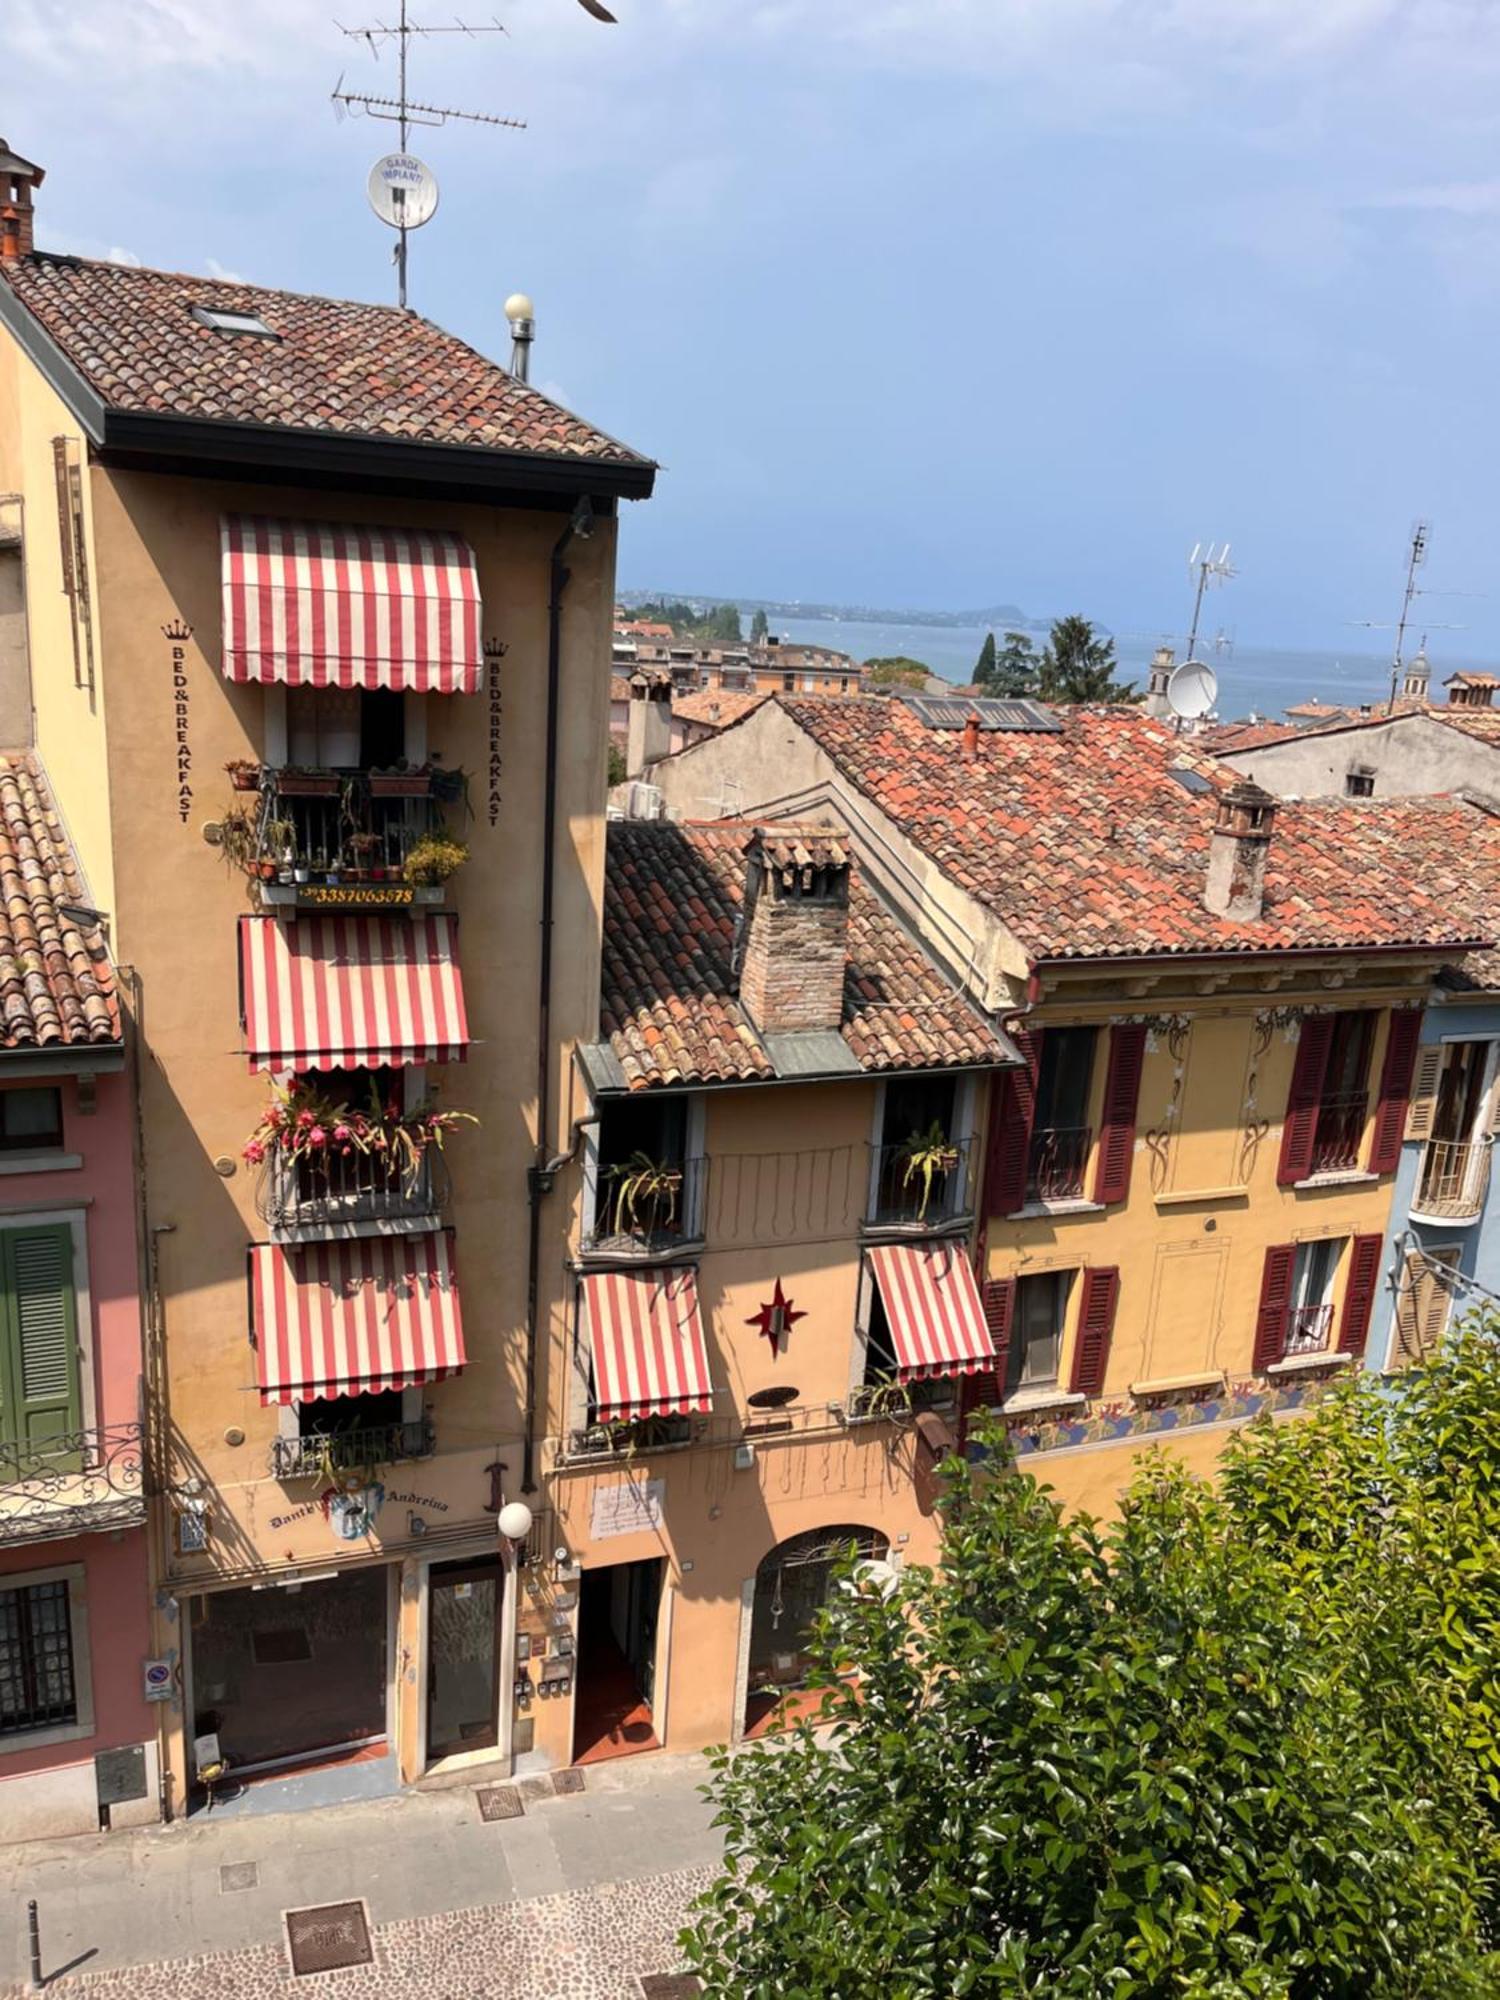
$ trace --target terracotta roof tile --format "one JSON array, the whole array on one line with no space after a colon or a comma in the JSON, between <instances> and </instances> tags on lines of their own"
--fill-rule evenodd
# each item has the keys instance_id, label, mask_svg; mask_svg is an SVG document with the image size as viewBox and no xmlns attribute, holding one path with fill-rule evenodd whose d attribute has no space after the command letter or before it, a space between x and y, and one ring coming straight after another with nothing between
<instances>
[{"instance_id":1,"label":"terracotta roof tile","mask_svg":"<svg viewBox=\"0 0 1500 2000\"><path fill-rule=\"evenodd\" d=\"M732 690L711 688L675 697L672 704L673 715L685 721L712 728L724 728L740 720L770 698L769 693L755 690Z\"/></svg>"},{"instance_id":2,"label":"terracotta roof tile","mask_svg":"<svg viewBox=\"0 0 1500 2000\"><path fill-rule=\"evenodd\" d=\"M0 754L0 1049L17 1050L113 1045L123 1039L114 970L99 927L65 914L62 906L86 904L86 895L40 768L29 755Z\"/></svg>"},{"instance_id":3,"label":"terracotta roof tile","mask_svg":"<svg viewBox=\"0 0 1500 2000\"><path fill-rule=\"evenodd\" d=\"M652 1085L769 1080L774 1069L736 994L732 960L745 871L745 848L756 828L748 821L705 825L623 821L608 827L602 974L602 1025L632 1090ZM842 1038L865 1071L1001 1063L1008 1054L979 1012L957 993L860 879L852 874Z\"/></svg>"},{"instance_id":4,"label":"terracotta roof tile","mask_svg":"<svg viewBox=\"0 0 1500 2000\"><path fill-rule=\"evenodd\" d=\"M432 322L400 309L39 252L0 266L0 275L109 409L281 427L345 436L378 436L418 442L644 466L648 461L553 402ZM193 317L193 306L258 316L278 338L220 332Z\"/></svg>"},{"instance_id":5,"label":"terracotta roof tile","mask_svg":"<svg viewBox=\"0 0 1500 2000\"><path fill-rule=\"evenodd\" d=\"M1060 708L1061 733L981 733L974 758L965 759L955 733L928 730L906 704L863 696L775 698L861 792L873 800L959 884L996 913L1034 959L1451 944L1492 939L1497 928L1475 891L1475 880L1500 868L1500 824L1454 798L1280 801L1269 855L1266 915L1252 924L1211 915L1201 899L1217 790L1240 777L1136 709ZM1175 766L1207 782L1191 791L1172 775Z\"/></svg>"}]
</instances>

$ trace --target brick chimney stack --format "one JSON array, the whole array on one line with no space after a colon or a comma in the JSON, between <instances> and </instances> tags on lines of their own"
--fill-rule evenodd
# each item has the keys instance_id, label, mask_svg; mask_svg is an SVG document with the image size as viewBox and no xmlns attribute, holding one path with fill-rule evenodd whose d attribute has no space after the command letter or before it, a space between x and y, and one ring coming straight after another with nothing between
<instances>
[{"instance_id":1,"label":"brick chimney stack","mask_svg":"<svg viewBox=\"0 0 1500 2000\"><path fill-rule=\"evenodd\" d=\"M14 261L30 254L34 245L33 191L44 179L44 170L13 152L5 140L0 138L0 261Z\"/></svg>"},{"instance_id":2,"label":"brick chimney stack","mask_svg":"<svg viewBox=\"0 0 1500 2000\"><path fill-rule=\"evenodd\" d=\"M1241 780L1218 795L1215 824L1210 836L1204 903L1211 912L1237 922L1257 922L1264 913L1266 867L1276 808L1275 799L1251 780Z\"/></svg>"},{"instance_id":3,"label":"brick chimney stack","mask_svg":"<svg viewBox=\"0 0 1500 2000\"><path fill-rule=\"evenodd\" d=\"M745 849L747 864L740 997L757 1028L764 1033L834 1030L842 1020L849 909L850 859L847 832L841 827L774 825L757 826Z\"/></svg>"}]
</instances>

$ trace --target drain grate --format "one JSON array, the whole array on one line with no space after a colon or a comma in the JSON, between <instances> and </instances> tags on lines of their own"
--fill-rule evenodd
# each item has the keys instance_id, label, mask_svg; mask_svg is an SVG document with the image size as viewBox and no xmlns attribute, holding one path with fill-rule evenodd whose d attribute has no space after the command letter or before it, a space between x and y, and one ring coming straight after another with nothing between
<instances>
[{"instance_id":1,"label":"drain grate","mask_svg":"<svg viewBox=\"0 0 1500 2000\"><path fill-rule=\"evenodd\" d=\"M475 1792L482 1821L489 1822L511 1819L523 1816L524 1808L519 1790L513 1785L482 1787Z\"/></svg>"},{"instance_id":2,"label":"drain grate","mask_svg":"<svg viewBox=\"0 0 1500 2000\"><path fill-rule=\"evenodd\" d=\"M690 1974L649 1974L639 1976L639 1982L644 2000L694 2000L703 1990L697 1976Z\"/></svg>"},{"instance_id":3,"label":"drain grate","mask_svg":"<svg viewBox=\"0 0 1500 2000\"><path fill-rule=\"evenodd\" d=\"M585 1773L578 1769L559 1770L553 1774L553 1790L558 1795L565 1795L581 1793L585 1790Z\"/></svg>"},{"instance_id":4,"label":"drain grate","mask_svg":"<svg viewBox=\"0 0 1500 2000\"><path fill-rule=\"evenodd\" d=\"M287 1912L285 1917L293 1974L301 1976L373 1963L374 1956L365 1902L352 1901Z\"/></svg>"},{"instance_id":5,"label":"drain grate","mask_svg":"<svg viewBox=\"0 0 1500 2000\"><path fill-rule=\"evenodd\" d=\"M221 1893L250 1890L258 1887L258 1863L252 1861L221 1865L219 1871Z\"/></svg>"}]
</instances>

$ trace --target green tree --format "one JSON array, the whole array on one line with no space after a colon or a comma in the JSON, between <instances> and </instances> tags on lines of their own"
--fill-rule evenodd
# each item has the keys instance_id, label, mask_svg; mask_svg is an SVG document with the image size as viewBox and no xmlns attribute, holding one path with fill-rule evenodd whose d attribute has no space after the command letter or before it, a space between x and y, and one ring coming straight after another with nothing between
<instances>
[{"instance_id":1,"label":"green tree","mask_svg":"<svg viewBox=\"0 0 1500 2000\"><path fill-rule=\"evenodd\" d=\"M699 628L700 636L714 643L739 644L744 643L739 608L733 604L723 604L710 609Z\"/></svg>"},{"instance_id":2,"label":"green tree","mask_svg":"<svg viewBox=\"0 0 1500 2000\"><path fill-rule=\"evenodd\" d=\"M750 634L750 644L763 644L769 636L769 627L767 615L763 608L758 608L753 616Z\"/></svg>"},{"instance_id":3,"label":"green tree","mask_svg":"<svg viewBox=\"0 0 1500 2000\"><path fill-rule=\"evenodd\" d=\"M1043 701L1062 704L1138 702L1140 696L1131 685L1114 681L1116 662L1113 639L1096 636L1092 622L1075 614L1054 621L1039 663L1037 693Z\"/></svg>"},{"instance_id":4,"label":"green tree","mask_svg":"<svg viewBox=\"0 0 1500 2000\"><path fill-rule=\"evenodd\" d=\"M909 656L877 656L866 661L866 688L890 688L903 687L920 691L925 687L932 670L924 663Z\"/></svg>"},{"instance_id":5,"label":"green tree","mask_svg":"<svg viewBox=\"0 0 1500 2000\"><path fill-rule=\"evenodd\" d=\"M998 654L995 671L988 690L993 695L1014 698L1030 697L1036 693L1040 662L1031 638L1023 632L1005 631L1004 644Z\"/></svg>"},{"instance_id":6,"label":"green tree","mask_svg":"<svg viewBox=\"0 0 1500 2000\"><path fill-rule=\"evenodd\" d=\"M1000 1433L989 1433L993 1470L949 1462L941 1569L908 1568L890 1600L847 1583L813 1640L831 1740L803 1725L787 1739L716 1758L715 1789L727 1838L726 1868L701 1901L683 1947L710 1992L825 2000L940 2000L966 1993L1044 2000L1475 2000L1500 1990L1488 1896L1496 1850L1480 1801L1496 1730L1458 1656L1477 1629L1482 1654L1500 1566L1494 1495L1500 1483L1500 1351L1492 1329L1445 1388L1361 1380L1295 1425L1256 1424L1235 1440L1219 1491L1161 1453L1146 1459L1112 1528L1065 1516L1043 1487L1003 1463ZM1449 1566L1413 1611L1400 1603L1420 1554ZM1383 1537L1410 1515L1394 1575L1382 1571ZM1457 1511L1479 1498L1482 1524L1459 1527ZM1472 1442L1452 1437L1460 1417L1475 1423Z\"/></svg>"},{"instance_id":7,"label":"green tree","mask_svg":"<svg viewBox=\"0 0 1500 2000\"><path fill-rule=\"evenodd\" d=\"M625 751L616 743L612 742L608 746L607 779L608 786L612 788L624 782L627 776L627 763Z\"/></svg>"},{"instance_id":8,"label":"green tree","mask_svg":"<svg viewBox=\"0 0 1500 2000\"><path fill-rule=\"evenodd\" d=\"M988 691L996 676L997 664L995 635L991 630L986 635L981 647L973 678L975 685Z\"/></svg>"}]
</instances>

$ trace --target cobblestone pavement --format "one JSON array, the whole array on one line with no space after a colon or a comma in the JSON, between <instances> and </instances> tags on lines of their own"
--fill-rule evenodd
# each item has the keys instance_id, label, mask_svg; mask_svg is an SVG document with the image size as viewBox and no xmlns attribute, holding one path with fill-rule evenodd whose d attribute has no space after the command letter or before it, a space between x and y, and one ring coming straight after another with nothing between
<instances>
[{"instance_id":1,"label":"cobblestone pavement","mask_svg":"<svg viewBox=\"0 0 1500 2000\"><path fill-rule=\"evenodd\" d=\"M559 1795L551 1778L519 1779L520 1815L487 1823L476 1792L493 1777L370 1801L279 1815L195 1819L169 1827L0 1847L0 2000L27 1995L26 1903L39 1903L45 1992L77 2000L255 2000L287 1993L381 2000L397 1994L444 2000L641 2000L640 1977L680 1969L675 1940L690 1899L710 1876L721 1844L701 1787L703 1759L662 1755L589 1769L584 1790ZM373 1964L293 1976L284 1913L352 1901L363 1905L374 1945Z\"/></svg>"},{"instance_id":2,"label":"cobblestone pavement","mask_svg":"<svg viewBox=\"0 0 1500 2000\"><path fill-rule=\"evenodd\" d=\"M373 1926L374 1963L337 1972L294 1976L284 1944L48 1980L46 1993L83 2000L262 2000L291 1993L330 2000L394 2000L394 1996L422 1996L422 2000L642 2000L641 1976L681 1970L675 1938L690 1900L712 1875L706 1866L563 1895ZM19 1985L0 1988L4 2000L21 2000L27 1989Z\"/></svg>"}]
</instances>

